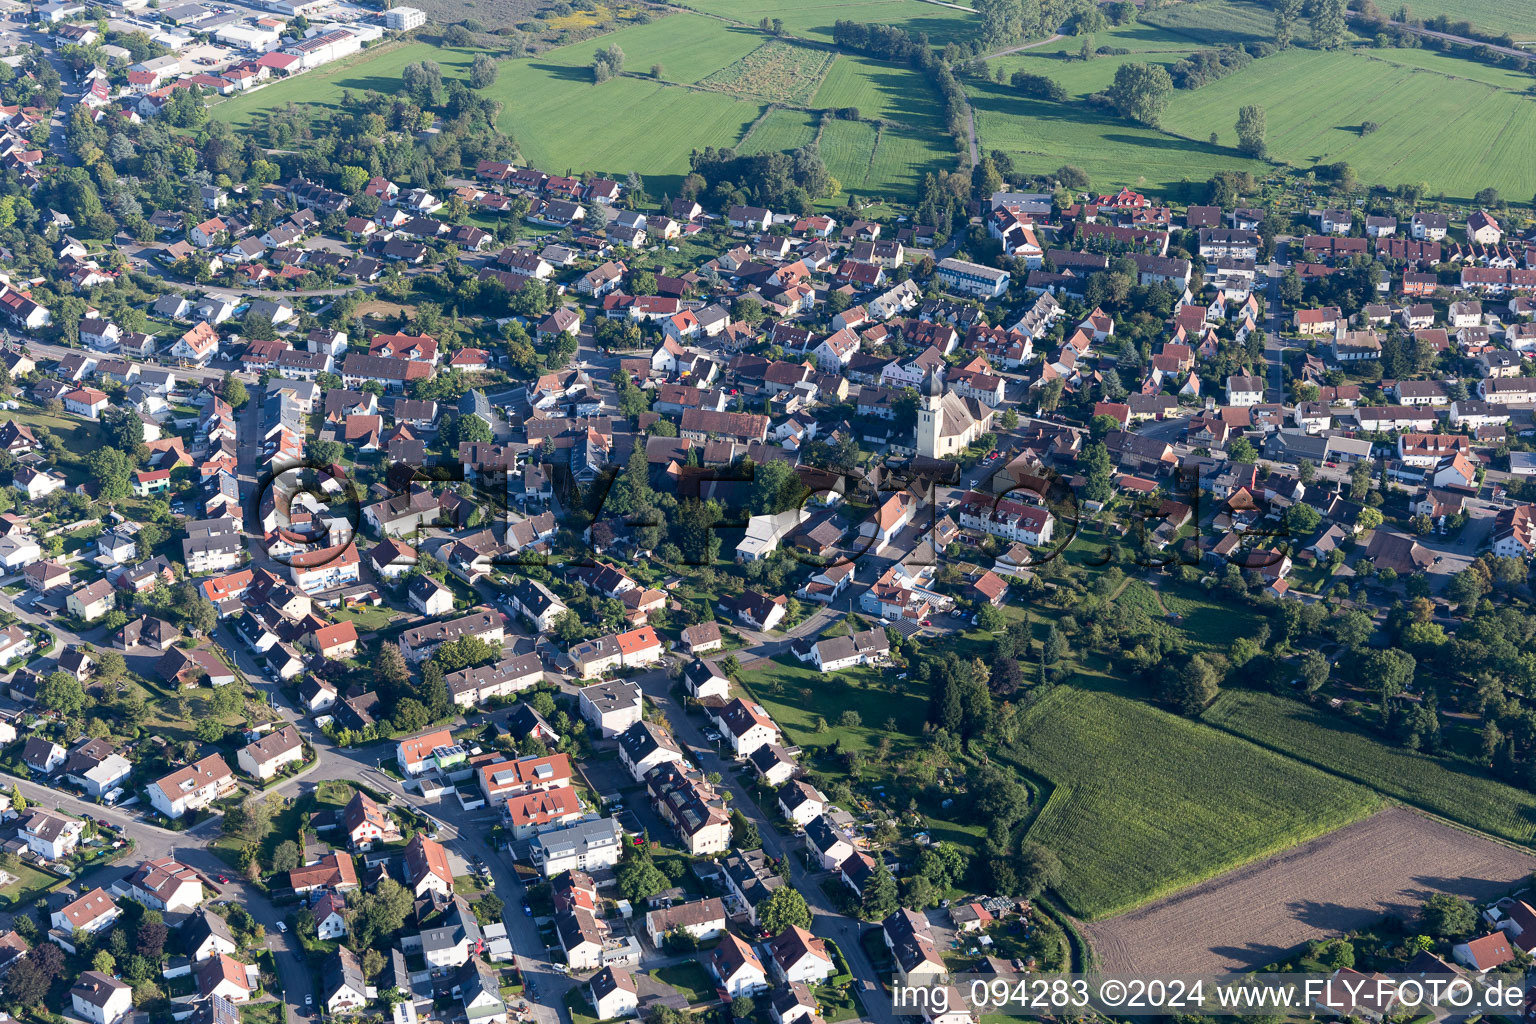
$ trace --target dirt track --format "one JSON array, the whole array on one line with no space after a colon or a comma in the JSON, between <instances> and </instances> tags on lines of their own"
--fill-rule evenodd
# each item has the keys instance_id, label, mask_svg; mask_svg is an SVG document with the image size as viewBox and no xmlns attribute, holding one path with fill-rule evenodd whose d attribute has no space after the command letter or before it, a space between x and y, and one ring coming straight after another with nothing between
<instances>
[{"instance_id":1,"label":"dirt track","mask_svg":"<svg viewBox=\"0 0 1536 1024\"><path fill-rule=\"evenodd\" d=\"M1401 808L1391 808L1280 855L1239 869L1125 915L1084 926L1105 973L1196 974L1266 965L1302 941L1363 926L1389 913L1411 912L1427 895L1444 890L1476 900L1499 895L1536 868L1536 858Z\"/></svg>"}]
</instances>

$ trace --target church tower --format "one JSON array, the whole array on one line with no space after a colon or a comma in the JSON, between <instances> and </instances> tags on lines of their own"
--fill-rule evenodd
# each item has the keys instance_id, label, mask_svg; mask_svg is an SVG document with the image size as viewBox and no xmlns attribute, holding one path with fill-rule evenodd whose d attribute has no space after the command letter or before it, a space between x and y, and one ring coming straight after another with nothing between
<instances>
[{"instance_id":1,"label":"church tower","mask_svg":"<svg viewBox=\"0 0 1536 1024\"><path fill-rule=\"evenodd\" d=\"M920 388L920 403L917 411L916 454L931 458L939 458L939 440L941 428L943 386L935 369L930 368L925 375Z\"/></svg>"}]
</instances>

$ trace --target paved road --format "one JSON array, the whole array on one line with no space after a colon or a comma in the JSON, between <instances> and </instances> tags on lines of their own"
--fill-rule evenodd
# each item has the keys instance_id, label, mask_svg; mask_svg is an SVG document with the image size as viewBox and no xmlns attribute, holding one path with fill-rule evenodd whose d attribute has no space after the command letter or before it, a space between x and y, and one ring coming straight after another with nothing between
<instances>
[{"instance_id":1,"label":"paved road","mask_svg":"<svg viewBox=\"0 0 1536 1024\"><path fill-rule=\"evenodd\" d=\"M255 375L243 372L233 365L218 367L182 367L170 362L154 364L128 359L143 368L160 368L174 370L178 378L193 379L203 381L220 381L230 372L248 382L253 382L257 379ZM19 340L35 359L39 357L55 360L61 359L70 354L89 354L99 357L103 354L80 348L74 348L33 340L22 335Z\"/></svg>"}]
</instances>

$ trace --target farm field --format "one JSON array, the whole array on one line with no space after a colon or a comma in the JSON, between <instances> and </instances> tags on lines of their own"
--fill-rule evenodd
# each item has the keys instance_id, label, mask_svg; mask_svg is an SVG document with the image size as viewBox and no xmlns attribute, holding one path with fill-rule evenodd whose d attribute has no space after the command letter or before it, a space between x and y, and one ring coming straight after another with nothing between
<instances>
[{"instance_id":1,"label":"farm field","mask_svg":"<svg viewBox=\"0 0 1536 1024\"><path fill-rule=\"evenodd\" d=\"M1055 850L1065 866L1059 893L1075 914L1088 920L1120 913L1353 822L1379 806L1378 797L1361 787L1201 725L1114 694L1060 687L1028 712L1022 739L1012 753L1023 767L1049 780L1055 788L1029 830L1029 838Z\"/></svg>"},{"instance_id":2,"label":"farm field","mask_svg":"<svg viewBox=\"0 0 1536 1024\"><path fill-rule=\"evenodd\" d=\"M824 108L857 108L861 119L893 121L941 134L944 129L943 113L938 94L925 83L920 72L906 65L890 63L860 56L842 54L837 56L811 105Z\"/></svg>"},{"instance_id":3,"label":"farm field","mask_svg":"<svg viewBox=\"0 0 1536 1024\"><path fill-rule=\"evenodd\" d=\"M1202 717L1211 724L1303 761L1370 787L1386 795L1495 836L1528 845L1536 835L1536 795L1491 779L1470 767L1389 746L1337 714L1269 694L1232 690L1223 693Z\"/></svg>"},{"instance_id":4,"label":"farm field","mask_svg":"<svg viewBox=\"0 0 1536 1024\"><path fill-rule=\"evenodd\" d=\"M1210 880L1184 892L1120 916L1084 926L1105 974L1195 975L1263 967L1306 940L1368 926L1385 915L1410 911L1431 893L1445 891L1477 901L1507 892L1536 866L1531 855L1394 806L1292 850Z\"/></svg>"},{"instance_id":5,"label":"farm field","mask_svg":"<svg viewBox=\"0 0 1536 1024\"><path fill-rule=\"evenodd\" d=\"M688 0L679 5L702 13L755 25L763 17L781 19L788 33L830 42L835 21L844 20L900 26L914 33L927 33L932 42L940 46L969 36L974 30L973 16L948 8L915 0L850 0L843 2L820 0L765 0L745 6L737 0Z\"/></svg>"},{"instance_id":6,"label":"farm field","mask_svg":"<svg viewBox=\"0 0 1536 1024\"><path fill-rule=\"evenodd\" d=\"M819 114L795 109L775 108L769 112L751 131L738 148L743 152L751 153L794 150L808 145L814 141L821 118Z\"/></svg>"},{"instance_id":7,"label":"farm field","mask_svg":"<svg viewBox=\"0 0 1536 1024\"><path fill-rule=\"evenodd\" d=\"M835 56L831 52L775 40L764 44L733 63L699 80L698 85L733 93L745 94L794 105L807 105L815 93Z\"/></svg>"},{"instance_id":8,"label":"farm field","mask_svg":"<svg viewBox=\"0 0 1536 1024\"><path fill-rule=\"evenodd\" d=\"M1518 43L1536 41L1536 9L1526 0L1418 0L1408 6L1414 18L1425 19L1443 14L1454 21L1469 21L1477 28L1495 33L1510 32Z\"/></svg>"}]
</instances>

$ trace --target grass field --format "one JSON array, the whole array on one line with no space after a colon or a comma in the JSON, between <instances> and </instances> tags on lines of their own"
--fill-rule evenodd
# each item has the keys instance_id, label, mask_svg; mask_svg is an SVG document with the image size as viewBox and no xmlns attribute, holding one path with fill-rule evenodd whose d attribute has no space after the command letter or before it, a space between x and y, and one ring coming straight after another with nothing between
<instances>
[{"instance_id":1,"label":"grass field","mask_svg":"<svg viewBox=\"0 0 1536 1024\"><path fill-rule=\"evenodd\" d=\"M920 72L908 66L845 54L837 57L813 101L814 106L826 108L857 108L862 119L892 121L938 133L944 128L942 107L937 93L924 82Z\"/></svg>"},{"instance_id":2,"label":"grass field","mask_svg":"<svg viewBox=\"0 0 1536 1024\"><path fill-rule=\"evenodd\" d=\"M1387 184L1427 181L1432 192L1465 199L1487 185L1520 199L1536 190L1536 109L1528 96L1529 76L1425 50L1365 49L1326 53L1300 47L1253 62L1241 71L1198 89L1175 91L1158 130L1143 128L1083 102L1110 84L1118 67L1130 61L1171 65L1200 47L1271 39L1272 13L1252 0L1213 0L1171 6L1094 37L1095 45L1130 51L1083 61L1075 59L1080 40L1069 38L991 61L1008 76L1020 69L1052 78L1070 95L1062 104L1020 97L1009 86L969 81L982 149L1004 149L1023 171L1046 172L1067 163L1083 168L1097 188L1127 184L1165 192L1172 198L1194 198L1187 182L1201 182L1217 171L1243 169L1262 174L1267 167L1236 152L1235 119L1239 108L1252 102L1266 109L1271 158L1304 169L1323 163L1348 161L1363 181ZM1423 124L1435 123L1438 137L1466 140L1462 146L1426 145ZM1368 136L1360 128L1369 120L1381 127Z\"/></svg>"},{"instance_id":3,"label":"grass field","mask_svg":"<svg viewBox=\"0 0 1536 1024\"><path fill-rule=\"evenodd\" d=\"M815 140L821 116L807 111L782 108L776 108L769 111L742 142L738 148L743 152L752 153L794 150L809 145Z\"/></svg>"},{"instance_id":4,"label":"grass field","mask_svg":"<svg viewBox=\"0 0 1536 1024\"><path fill-rule=\"evenodd\" d=\"M781 19L788 33L830 42L835 20L844 20L900 26L914 33L925 33L939 46L968 37L976 30L973 16L948 8L915 0L852 0L845 2L822 0L763 0L747 5L735 0L687 0L679 5L707 14L755 25L763 17Z\"/></svg>"},{"instance_id":5,"label":"grass field","mask_svg":"<svg viewBox=\"0 0 1536 1024\"><path fill-rule=\"evenodd\" d=\"M27 865L19 864L13 868L5 869L8 874L14 876L16 880L0 889L0 906L20 906L29 903L59 880Z\"/></svg>"},{"instance_id":6,"label":"grass field","mask_svg":"<svg viewBox=\"0 0 1536 1024\"><path fill-rule=\"evenodd\" d=\"M418 42L374 47L311 72L218 102L210 107L212 116L235 126L248 125L258 111L280 109L291 103L312 104L329 108L336 108L345 89L359 92L372 89L391 94L399 89L401 72L407 64L427 60L436 61L442 68L445 78L464 77L467 73L475 52Z\"/></svg>"},{"instance_id":7,"label":"grass field","mask_svg":"<svg viewBox=\"0 0 1536 1024\"><path fill-rule=\"evenodd\" d=\"M1536 7L1527 0L1415 0L1408 5L1413 17L1423 19L1445 14L1454 21L1468 21L1479 29L1497 33L1506 31L1512 34L1517 42L1536 42ZM1387 13L1394 15L1397 9L1394 5Z\"/></svg>"},{"instance_id":8,"label":"grass field","mask_svg":"<svg viewBox=\"0 0 1536 1024\"><path fill-rule=\"evenodd\" d=\"M1338 828L1378 807L1378 798L1363 788L1217 731L1116 695L1062 687L1030 711L1016 755L1023 766L1048 779L1056 787L1030 829L1029 837L1057 851L1065 869L1059 892L1075 914L1092 919L1122 912L1230 869Z\"/></svg>"},{"instance_id":9,"label":"grass field","mask_svg":"<svg viewBox=\"0 0 1536 1024\"><path fill-rule=\"evenodd\" d=\"M1529 845L1536 836L1536 795L1486 777L1469 765L1420 755L1389 746L1337 714L1273 695L1244 691L1227 691L1203 715L1212 724L1286 754L1376 789L1381 793L1498 837Z\"/></svg>"}]
</instances>

